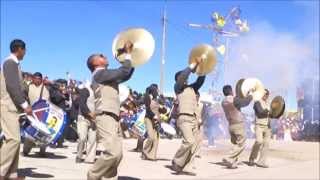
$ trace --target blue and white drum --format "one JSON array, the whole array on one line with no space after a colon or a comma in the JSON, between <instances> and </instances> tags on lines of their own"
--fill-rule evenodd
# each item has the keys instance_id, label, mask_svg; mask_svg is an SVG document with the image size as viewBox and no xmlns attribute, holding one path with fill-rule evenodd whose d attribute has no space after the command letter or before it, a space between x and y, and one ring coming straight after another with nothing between
<instances>
[{"instance_id":1,"label":"blue and white drum","mask_svg":"<svg viewBox=\"0 0 320 180\"><path fill-rule=\"evenodd\" d=\"M37 119L36 115L32 116L27 116L28 121L29 119L30 124L23 129L23 134L25 139L26 138L30 140L39 145L47 144L50 142L51 136L50 136L51 134L46 125Z\"/></svg>"},{"instance_id":2,"label":"blue and white drum","mask_svg":"<svg viewBox=\"0 0 320 180\"><path fill-rule=\"evenodd\" d=\"M66 113L60 108L45 100L39 100L32 105L32 107L34 114L34 118L28 116L28 120L32 123L31 124L23 129L26 138L28 138L35 142L37 144L39 144L44 145L52 143L50 144L55 144L62 134L64 129L66 125Z\"/></svg>"},{"instance_id":3,"label":"blue and white drum","mask_svg":"<svg viewBox=\"0 0 320 180\"><path fill-rule=\"evenodd\" d=\"M138 113L137 119L134 123L131 129L131 130L133 133L135 135L139 137L145 137L146 131L146 129L144 121L145 116L146 112L144 109L142 112Z\"/></svg>"}]
</instances>

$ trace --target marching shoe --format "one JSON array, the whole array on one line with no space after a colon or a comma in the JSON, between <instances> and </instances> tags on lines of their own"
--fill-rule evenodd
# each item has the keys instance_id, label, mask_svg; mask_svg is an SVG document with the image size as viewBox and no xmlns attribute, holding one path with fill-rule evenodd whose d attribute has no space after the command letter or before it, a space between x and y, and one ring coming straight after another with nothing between
<instances>
[{"instance_id":1,"label":"marching shoe","mask_svg":"<svg viewBox=\"0 0 320 180\"><path fill-rule=\"evenodd\" d=\"M265 164L262 164L256 163L257 168L258 167L265 168L269 168L269 166Z\"/></svg>"},{"instance_id":2,"label":"marching shoe","mask_svg":"<svg viewBox=\"0 0 320 180\"><path fill-rule=\"evenodd\" d=\"M248 166L255 166L255 165L254 161L249 161L248 164Z\"/></svg>"},{"instance_id":3,"label":"marching shoe","mask_svg":"<svg viewBox=\"0 0 320 180\"><path fill-rule=\"evenodd\" d=\"M76 158L75 162L78 163L82 163L83 161L81 158L77 157Z\"/></svg>"}]
</instances>

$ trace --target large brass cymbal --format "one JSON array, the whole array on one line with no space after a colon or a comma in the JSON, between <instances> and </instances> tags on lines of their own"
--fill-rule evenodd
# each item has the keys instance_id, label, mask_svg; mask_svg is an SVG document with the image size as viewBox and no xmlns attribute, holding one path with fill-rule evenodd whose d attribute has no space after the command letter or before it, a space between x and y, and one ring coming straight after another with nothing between
<instances>
[{"instance_id":1,"label":"large brass cymbal","mask_svg":"<svg viewBox=\"0 0 320 180\"><path fill-rule=\"evenodd\" d=\"M236 84L236 89L235 90L236 96L241 97L239 98L244 98L244 94L243 96L241 88L243 83L245 79L243 78L239 80L238 80Z\"/></svg>"},{"instance_id":2,"label":"large brass cymbal","mask_svg":"<svg viewBox=\"0 0 320 180\"><path fill-rule=\"evenodd\" d=\"M270 117L273 118L280 118L283 114L285 110L285 103L284 99L280 96L275 96L277 97L274 97L270 105Z\"/></svg>"},{"instance_id":3,"label":"large brass cymbal","mask_svg":"<svg viewBox=\"0 0 320 180\"><path fill-rule=\"evenodd\" d=\"M155 41L151 33L146 30L142 28L130 28L126 30L121 32L114 38L112 46L112 51L114 56L117 60L121 62L125 60L125 54L119 54L119 50L121 50L126 42L129 41L133 43L133 50L131 54L132 58L132 66L135 67L144 64L150 59L153 54L155 47Z\"/></svg>"},{"instance_id":4,"label":"large brass cymbal","mask_svg":"<svg viewBox=\"0 0 320 180\"><path fill-rule=\"evenodd\" d=\"M260 80L256 78L246 78L243 82L241 86L241 96L246 97L249 91L252 90L253 90L253 95L252 93L253 99L255 101L259 100L263 97L265 93L265 89L264 86Z\"/></svg>"},{"instance_id":5,"label":"large brass cymbal","mask_svg":"<svg viewBox=\"0 0 320 180\"><path fill-rule=\"evenodd\" d=\"M210 73L214 68L217 62L215 49L211 46L207 44L201 44L193 48L192 49L189 55L189 64L193 63L197 57L201 57L203 60L198 66L196 70L197 75L201 76Z\"/></svg>"}]
</instances>

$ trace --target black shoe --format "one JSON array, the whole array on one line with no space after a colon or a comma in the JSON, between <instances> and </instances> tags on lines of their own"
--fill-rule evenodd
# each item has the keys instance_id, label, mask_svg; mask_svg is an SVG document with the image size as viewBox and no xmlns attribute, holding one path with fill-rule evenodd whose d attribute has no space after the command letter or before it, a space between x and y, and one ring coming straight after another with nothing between
<instances>
[{"instance_id":1,"label":"black shoe","mask_svg":"<svg viewBox=\"0 0 320 180\"><path fill-rule=\"evenodd\" d=\"M131 150L129 151L131 152L138 152L138 150L139 149L135 148Z\"/></svg>"},{"instance_id":2,"label":"black shoe","mask_svg":"<svg viewBox=\"0 0 320 180\"><path fill-rule=\"evenodd\" d=\"M226 164L230 164L230 161L225 158L224 159L223 157L222 162Z\"/></svg>"},{"instance_id":3,"label":"black shoe","mask_svg":"<svg viewBox=\"0 0 320 180\"><path fill-rule=\"evenodd\" d=\"M196 176L196 174L197 173L193 172L182 171L177 174L181 175L185 175L192 176Z\"/></svg>"},{"instance_id":4,"label":"black shoe","mask_svg":"<svg viewBox=\"0 0 320 180\"><path fill-rule=\"evenodd\" d=\"M269 168L269 166L265 164L260 164L256 163L257 168L258 167L265 168Z\"/></svg>"},{"instance_id":5,"label":"black shoe","mask_svg":"<svg viewBox=\"0 0 320 180\"><path fill-rule=\"evenodd\" d=\"M48 156L49 155L45 152L40 152L38 153L39 157L43 157L43 158Z\"/></svg>"},{"instance_id":6,"label":"black shoe","mask_svg":"<svg viewBox=\"0 0 320 180\"><path fill-rule=\"evenodd\" d=\"M63 144L59 144L55 147L58 148L64 148Z\"/></svg>"},{"instance_id":7,"label":"black shoe","mask_svg":"<svg viewBox=\"0 0 320 180\"><path fill-rule=\"evenodd\" d=\"M253 161L249 161L248 164L248 166L255 166L255 163Z\"/></svg>"},{"instance_id":8,"label":"black shoe","mask_svg":"<svg viewBox=\"0 0 320 180\"><path fill-rule=\"evenodd\" d=\"M157 159L153 159L149 158L143 153L141 155L141 159L144 160L153 161L157 161Z\"/></svg>"},{"instance_id":9,"label":"black shoe","mask_svg":"<svg viewBox=\"0 0 320 180\"><path fill-rule=\"evenodd\" d=\"M29 155L29 153L27 152L22 152L22 154L24 157L28 157Z\"/></svg>"},{"instance_id":10,"label":"black shoe","mask_svg":"<svg viewBox=\"0 0 320 180\"><path fill-rule=\"evenodd\" d=\"M75 159L76 163L82 163L84 161L80 158L76 157L76 161Z\"/></svg>"},{"instance_id":11,"label":"black shoe","mask_svg":"<svg viewBox=\"0 0 320 180\"><path fill-rule=\"evenodd\" d=\"M238 167L236 161L235 163L231 163L227 166L229 170L230 169L237 169Z\"/></svg>"},{"instance_id":12,"label":"black shoe","mask_svg":"<svg viewBox=\"0 0 320 180\"><path fill-rule=\"evenodd\" d=\"M176 172L179 173L182 171L182 168L179 166L173 161L172 160L172 164L171 169Z\"/></svg>"}]
</instances>

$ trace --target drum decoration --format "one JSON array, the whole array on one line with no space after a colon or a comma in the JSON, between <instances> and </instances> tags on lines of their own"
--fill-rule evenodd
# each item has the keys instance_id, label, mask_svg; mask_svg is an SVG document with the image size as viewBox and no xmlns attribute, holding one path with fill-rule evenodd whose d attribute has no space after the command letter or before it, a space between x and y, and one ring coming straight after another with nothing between
<instances>
[{"instance_id":1,"label":"drum decoration","mask_svg":"<svg viewBox=\"0 0 320 180\"><path fill-rule=\"evenodd\" d=\"M47 145L48 144L55 144L62 134L64 129L66 125L67 118L66 114L63 110L49 102L44 100L39 100L32 105L32 108L34 112L34 117L30 117L29 115L28 119L31 123L31 124L23 129L26 138L28 138L35 142L37 144ZM45 138L38 137L41 132L46 132L41 136L49 136ZM36 128L40 132L38 133L34 133L34 132ZM38 122L34 121L36 119ZM49 135L44 135L44 134L48 134Z\"/></svg>"},{"instance_id":2,"label":"drum decoration","mask_svg":"<svg viewBox=\"0 0 320 180\"><path fill-rule=\"evenodd\" d=\"M144 109L143 111L137 114L137 118L132 127L130 128L131 130L136 136L145 137L146 131L146 129L144 121L145 116L146 112Z\"/></svg>"}]
</instances>

